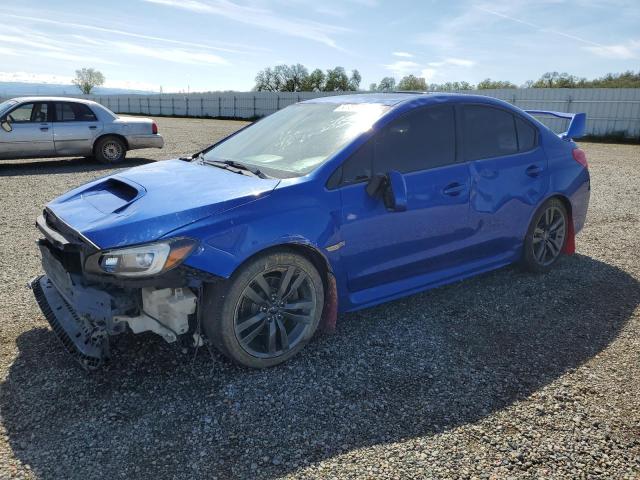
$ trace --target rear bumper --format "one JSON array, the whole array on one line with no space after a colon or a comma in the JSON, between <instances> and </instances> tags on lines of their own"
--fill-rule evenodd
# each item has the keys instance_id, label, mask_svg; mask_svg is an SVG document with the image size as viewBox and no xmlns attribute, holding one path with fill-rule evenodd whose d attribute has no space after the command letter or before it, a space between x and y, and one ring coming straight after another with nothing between
<instances>
[{"instance_id":1,"label":"rear bumper","mask_svg":"<svg viewBox=\"0 0 640 480\"><path fill-rule=\"evenodd\" d=\"M164 144L164 138L159 134L151 134L149 135L131 135L126 137L129 149L156 148L163 148Z\"/></svg>"}]
</instances>

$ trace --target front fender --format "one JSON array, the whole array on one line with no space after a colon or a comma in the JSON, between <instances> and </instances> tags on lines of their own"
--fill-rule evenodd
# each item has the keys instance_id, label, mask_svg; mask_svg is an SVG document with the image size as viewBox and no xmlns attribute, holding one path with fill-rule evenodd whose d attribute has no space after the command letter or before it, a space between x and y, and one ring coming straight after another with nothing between
<instances>
[{"instance_id":1,"label":"front fender","mask_svg":"<svg viewBox=\"0 0 640 480\"><path fill-rule=\"evenodd\" d=\"M229 278L238 267L248 259L263 251L277 246L302 245L318 251L327 261L331 270L337 270L339 255L325 248L340 242L338 226L340 201L338 192L311 192L313 184L305 183L276 189L271 195L255 201L206 218L172 232L168 236L186 236L200 241L200 247L185 260L185 265L202 270L220 277Z\"/></svg>"}]
</instances>

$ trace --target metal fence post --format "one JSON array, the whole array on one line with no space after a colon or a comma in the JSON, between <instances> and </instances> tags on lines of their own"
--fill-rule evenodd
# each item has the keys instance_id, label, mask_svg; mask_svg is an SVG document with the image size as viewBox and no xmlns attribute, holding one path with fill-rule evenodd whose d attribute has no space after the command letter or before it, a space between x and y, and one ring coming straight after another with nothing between
<instances>
[{"instance_id":1,"label":"metal fence post","mask_svg":"<svg viewBox=\"0 0 640 480\"><path fill-rule=\"evenodd\" d=\"M218 115L216 116L220 117L221 115L221 98L222 97L218 96Z\"/></svg>"},{"instance_id":2,"label":"metal fence post","mask_svg":"<svg viewBox=\"0 0 640 480\"><path fill-rule=\"evenodd\" d=\"M175 116L175 101L174 97L171 97L171 101L172 115Z\"/></svg>"},{"instance_id":3,"label":"metal fence post","mask_svg":"<svg viewBox=\"0 0 640 480\"><path fill-rule=\"evenodd\" d=\"M201 116L204 116L204 97L201 97L200 100L200 110Z\"/></svg>"},{"instance_id":4,"label":"metal fence post","mask_svg":"<svg viewBox=\"0 0 640 480\"><path fill-rule=\"evenodd\" d=\"M120 102L120 98L118 95L117 100L117 105L118 113L122 112L121 111Z\"/></svg>"},{"instance_id":5,"label":"metal fence post","mask_svg":"<svg viewBox=\"0 0 640 480\"><path fill-rule=\"evenodd\" d=\"M236 97L234 94L233 101L233 118L237 118L236 109Z\"/></svg>"},{"instance_id":6,"label":"metal fence post","mask_svg":"<svg viewBox=\"0 0 640 480\"><path fill-rule=\"evenodd\" d=\"M160 94L159 99L159 115L162 115L162 97Z\"/></svg>"},{"instance_id":7,"label":"metal fence post","mask_svg":"<svg viewBox=\"0 0 640 480\"><path fill-rule=\"evenodd\" d=\"M185 97L185 113L188 118L189 115L189 98L187 97Z\"/></svg>"},{"instance_id":8,"label":"metal fence post","mask_svg":"<svg viewBox=\"0 0 640 480\"><path fill-rule=\"evenodd\" d=\"M150 97L147 97L147 102L148 112L149 116L151 114L150 103Z\"/></svg>"},{"instance_id":9,"label":"metal fence post","mask_svg":"<svg viewBox=\"0 0 640 480\"><path fill-rule=\"evenodd\" d=\"M278 93L277 96L277 103L276 101L277 105L276 110L279 110L280 108L280 97Z\"/></svg>"}]
</instances>

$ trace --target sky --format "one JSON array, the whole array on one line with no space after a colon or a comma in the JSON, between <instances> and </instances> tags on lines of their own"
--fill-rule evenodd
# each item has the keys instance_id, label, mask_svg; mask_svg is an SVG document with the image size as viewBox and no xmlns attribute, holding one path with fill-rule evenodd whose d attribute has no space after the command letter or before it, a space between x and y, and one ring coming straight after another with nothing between
<instances>
[{"instance_id":1,"label":"sky","mask_svg":"<svg viewBox=\"0 0 640 480\"><path fill-rule=\"evenodd\" d=\"M339 65L350 71L357 68L362 76L361 89L386 76L400 77L409 74L425 77L429 83L464 81L476 83L488 77L521 84L551 70L592 78L611 72L640 69L640 0L488 0L409 1L361 0L35 0L2 1L0 11L3 27L0 31L0 81L69 83L77 68L94 67L105 74L107 87L173 92L184 91L251 90L256 73L268 65L299 63L324 70Z\"/></svg>"}]
</instances>

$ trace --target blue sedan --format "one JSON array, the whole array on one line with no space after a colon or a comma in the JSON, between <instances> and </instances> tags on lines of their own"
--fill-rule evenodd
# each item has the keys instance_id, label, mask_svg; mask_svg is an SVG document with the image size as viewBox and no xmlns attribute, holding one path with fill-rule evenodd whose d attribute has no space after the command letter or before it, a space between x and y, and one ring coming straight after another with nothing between
<instances>
[{"instance_id":1,"label":"blue sedan","mask_svg":"<svg viewBox=\"0 0 640 480\"><path fill-rule=\"evenodd\" d=\"M109 337L128 331L156 333L168 341L198 346L208 341L230 359L245 366L260 368L279 364L299 352L319 328L333 330L338 313L362 309L518 262L530 272L548 272L563 254L573 254L575 235L584 225L590 194L590 181L585 153L571 140L584 134L585 115L535 111L569 120L568 130L558 136L529 114L503 101L469 94L398 94L330 96L293 105L241 130L193 156L128 169L79 187L50 202L36 222L43 236L39 243L44 273L30 283L41 309L69 352L86 368L96 368L109 358Z\"/></svg>"}]
</instances>

